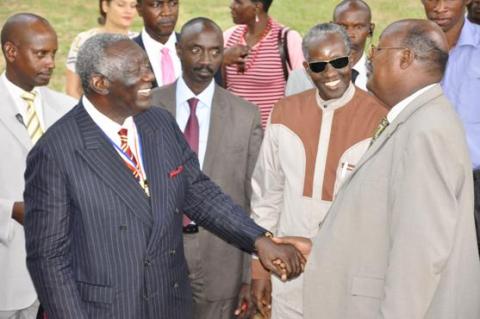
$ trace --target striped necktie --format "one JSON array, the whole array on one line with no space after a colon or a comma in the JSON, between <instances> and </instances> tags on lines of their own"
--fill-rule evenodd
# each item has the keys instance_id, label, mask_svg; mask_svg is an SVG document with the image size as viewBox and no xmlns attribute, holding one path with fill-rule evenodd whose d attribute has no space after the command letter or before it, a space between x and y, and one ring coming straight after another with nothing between
<instances>
[{"instance_id":1,"label":"striped necktie","mask_svg":"<svg viewBox=\"0 0 480 319\"><path fill-rule=\"evenodd\" d=\"M129 145L128 144L128 130L124 128L123 128L118 131L118 136L119 134L121 144L120 147L121 149L124 153L131 161L132 162L126 161L125 162L128 167L132 172L135 179L139 182L140 182L140 177L139 173L140 169L138 162Z\"/></svg>"},{"instance_id":2,"label":"striped necktie","mask_svg":"<svg viewBox=\"0 0 480 319\"><path fill-rule=\"evenodd\" d=\"M26 126L27 130L30 137L34 145L38 141L43 134L44 133L40 125L39 118L35 110L34 101L36 96L36 92L26 92L22 94L21 98L26 101L27 105L27 110L26 119L27 117Z\"/></svg>"},{"instance_id":3,"label":"striped necktie","mask_svg":"<svg viewBox=\"0 0 480 319\"><path fill-rule=\"evenodd\" d=\"M381 134L389 124L387 117L384 117L379 124L374 133L371 140L369 147L374 143L374 142Z\"/></svg>"}]
</instances>

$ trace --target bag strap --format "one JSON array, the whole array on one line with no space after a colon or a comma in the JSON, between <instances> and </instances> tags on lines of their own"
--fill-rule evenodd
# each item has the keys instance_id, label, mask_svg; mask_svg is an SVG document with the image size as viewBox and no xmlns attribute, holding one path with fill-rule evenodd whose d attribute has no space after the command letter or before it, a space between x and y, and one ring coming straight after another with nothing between
<instances>
[{"instance_id":1,"label":"bag strap","mask_svg":"<svg viewBox=\"0 0 480 319\"><path fill-rule=\"evenodd\" d=\"M291 63L289 55L288 46L288 37L287 37L290 30L291 29L284 27L286 28L280 28L278 34L278 47L279 49L282 66L285 81L287 81L289 76L289 69L291 69Z\"/></svg>"}]
</instances>

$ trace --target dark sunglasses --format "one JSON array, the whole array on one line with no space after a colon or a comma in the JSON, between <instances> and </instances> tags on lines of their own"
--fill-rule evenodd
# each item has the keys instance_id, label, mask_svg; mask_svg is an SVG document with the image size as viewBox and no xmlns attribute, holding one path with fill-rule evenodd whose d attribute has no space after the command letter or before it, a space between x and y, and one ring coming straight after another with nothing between
<instances>
[{"instance_id":1,"label":"dark sunglasses","mask_svg":"<svg viewBox=\"0 0 480 319\"><path fill-rule=\"evenodd\" d=\"M342 57L327 61L310 62L309 65L310 70L315 73L319 73L324 71L328 63L336 69L341 69L345 67L349 64L349 56L344 56L346 57Z\"/></svg>"}]
</instances>

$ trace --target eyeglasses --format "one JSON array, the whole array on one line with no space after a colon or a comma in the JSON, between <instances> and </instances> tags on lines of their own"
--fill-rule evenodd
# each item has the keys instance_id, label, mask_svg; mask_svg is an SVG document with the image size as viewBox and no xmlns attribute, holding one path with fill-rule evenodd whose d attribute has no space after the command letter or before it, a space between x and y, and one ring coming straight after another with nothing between
<instances>
[{"instance_id":1,"label":"eyeglasses","mask_svg":"<svg viewBox=\"0 0 480 319\"><path fill-rule=\"evenodd\" d=\"M309 64L309 68L312 72L317 73L323 72L328 64L329 64L336 69L341 69L345 67L349 64L349 59L348 55L343 57L338 58L328 61L320 61L310 62Z\"/></svg>"},{"instance_id":2,"label":"eyeglasses","mask_svg":"<svg viewBox=\"0 0 480 319\"><path fill-rule=\"evenodd\" d=\"M373 44L371 44L369 54L368 53L369 58L370 58L374 57L377 53L383 50L390 50L388 49L395 50L401 50L410 49L407 47L377 47Z\"/></svg>"}]
</instances>

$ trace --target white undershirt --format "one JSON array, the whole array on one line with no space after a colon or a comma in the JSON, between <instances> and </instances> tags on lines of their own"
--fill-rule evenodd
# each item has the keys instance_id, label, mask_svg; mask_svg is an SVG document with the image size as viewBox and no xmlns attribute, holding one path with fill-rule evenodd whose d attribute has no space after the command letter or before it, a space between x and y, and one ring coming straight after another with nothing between
<instances>
[{"instance_id":1,"label":"white undershirt","mask_svg":"<svg viewBox=\"0 0 480 319\"><path fill-rule=\"evenodd\" d=\"M206 89L196 96L186 84L182 77L180 77L177 82L176 97L176 121L182 131L184 131L190 114L190 108L187 101L191 98L195 97L200 100L196 109L196 113L199 124L199 144L198 157L201 169L202 168L205 156L210 125L210 118L213 98L215 87L215 83L213 79Z\"/></svg>"}]
</instances>

